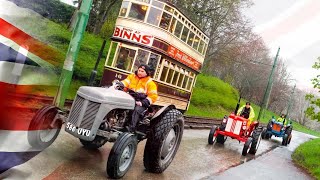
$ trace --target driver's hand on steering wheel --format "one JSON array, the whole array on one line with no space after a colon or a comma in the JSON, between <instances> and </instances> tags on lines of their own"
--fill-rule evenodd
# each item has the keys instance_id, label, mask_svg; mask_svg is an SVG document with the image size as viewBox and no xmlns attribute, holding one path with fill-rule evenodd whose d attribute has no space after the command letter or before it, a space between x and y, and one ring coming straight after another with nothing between
<instances>
[{"instance_id":1,"label":"driver's hand on steering wheel","mask_svg":"<svg viewBox=\"0 0 320 180\"><path fill-rule=\"evenodd\" d=\"M136 105L138 106L142 106L142 103L140 101L136 101Z\"/></svg>"}]
</instances>

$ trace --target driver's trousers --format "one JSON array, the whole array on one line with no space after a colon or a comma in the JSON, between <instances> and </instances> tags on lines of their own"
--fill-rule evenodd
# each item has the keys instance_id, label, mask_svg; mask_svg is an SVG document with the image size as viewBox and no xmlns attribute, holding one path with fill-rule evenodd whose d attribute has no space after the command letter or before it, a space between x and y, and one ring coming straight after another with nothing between
<instances>
[{"instance_id":1,"label":"driver's trousers","mask_svg":"<svg viewBox=\"0 0 320 180\"><path fill-rule=\"evenodd\" d=\"M148 108L141 106L137 106L136 104L134 111L133 109L131 121L129 121L129 129L132 133L133 132L136 130L136 126L139 121L143 119L145 111Z\"/></svg>"}]
</instances>

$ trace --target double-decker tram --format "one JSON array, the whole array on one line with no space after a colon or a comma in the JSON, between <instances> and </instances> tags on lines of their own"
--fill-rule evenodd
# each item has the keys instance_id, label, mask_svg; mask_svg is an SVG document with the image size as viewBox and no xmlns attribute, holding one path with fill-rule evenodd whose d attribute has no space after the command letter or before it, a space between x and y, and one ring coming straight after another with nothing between
<instances>
[{"instance_id":1,"label":"double-decker tram","mask_svg":"<svg viewBox=\"0 0 320 180\"><path fill-rule=\"evenodd\" d=\"M200 72L206 52L209 40L203 31L202 31L173 5L169 3L156 0L123 0L119 15L116 21L115 29L111 39L112 39L107 56L103 77L101 81L101 86L110 85L114 79L124 80L127 75L136 71L140 64L148 64L154 71L152 77L158 86L158 90L159 98L154 105L163 106L173 104L179 109L183 111L188 109L189 104L196 77Z\"/></svg>"}]
</instances>

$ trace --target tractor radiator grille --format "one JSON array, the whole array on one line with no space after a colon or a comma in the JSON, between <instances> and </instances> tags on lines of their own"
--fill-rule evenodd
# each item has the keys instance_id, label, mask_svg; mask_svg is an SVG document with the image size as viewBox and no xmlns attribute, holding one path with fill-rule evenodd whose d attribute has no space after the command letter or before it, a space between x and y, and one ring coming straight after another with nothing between
<instances>
[{"instance_id":1,"label":"tractor radiator grille","mask_svg":"<svg viewBox=\"0 0 320 180\"><path fill-rule=\"evenodd\" d=\"M100 106L100 103L93 102L89 101L89 103L86 109L86 111L84 115L84 117L80 126L81 128L90 129L91 129L92 126L94 122L95 118Z\"/></svg>"},{"instance_id":2,"label":"tractor radiator grille","mask_svg":"<svg viewBox=\"0 0 320 180\"><path fill-rule=\"evenodd\" d=\"M226 126L225 131L233 133L239 135L240 133L241 128L242 124L242 121L238 121L231 118L228 118L228 121Z\"/></svg>"},{"instance_id":3,"label":"tractor radiator grille","mask_svg":"<svg viewBox=\"0 0 320 180\"><path fill-rule=\"evenodd\" d=\"M276 124L274 123L272 128L275 132L276 131L280 132L281 128L281 125Z\"/></svg>"},{"instance_id":4,"label":"tractor radiator grille","mask_svg":"<svg viewBox=\"0 0 320 180\"><path fill-rule=\"evenodd\" d=\"M84 104L85 99L77 95L75 101L74 99L74 104L69 115L68 121L74 125L78 124L77 122L79 118L81 110Z\"/></svg>"},{"instance_id":5,"label":"tractor radiator grille","mask_svg":"<svg viewBox=\"0 0 320 180\"><path fill-rule=\"evenodd\" d=\"M100 103L93 102L85 99L80 96L77 95L76 100L75 98L74 104L69 115L68 121L74 125L76 125L76 127L79 123L81 125L79 127L87 129L91 129L92 126L94 122L95 118L100 106ZM85 101L89 101L86 107L84 109L83 106L85 105ZM80 116L84 110L84 115L82 119Z\"/></svg>"}]
</instances>

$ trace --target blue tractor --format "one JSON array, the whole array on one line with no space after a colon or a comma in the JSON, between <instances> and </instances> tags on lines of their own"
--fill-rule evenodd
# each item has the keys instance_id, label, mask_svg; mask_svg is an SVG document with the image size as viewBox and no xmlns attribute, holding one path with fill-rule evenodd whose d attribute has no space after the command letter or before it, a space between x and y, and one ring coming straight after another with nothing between
<instances>
[{"instance_id":1,"label":"blue tractor","mask_svg":"<svg viewBox=\"0 0 320 180\"><path fill-rule=\"evenodd\" d=\"M282 137L282 145L286 146L289 144L290 144L292 137L292 123L290 120L289 122L286 126L285 123L286 122L280 122L273 118L272 116L272 118L269 122L266 128L263 129L262 134L262 138L267 140L271 138L273 134L276 137Z\"/></svg>"}]
</instances>

